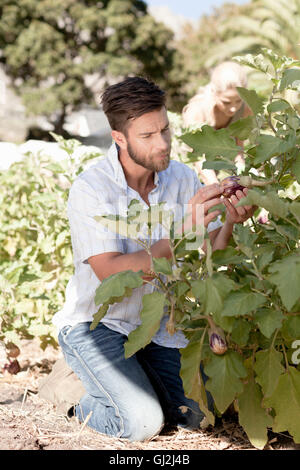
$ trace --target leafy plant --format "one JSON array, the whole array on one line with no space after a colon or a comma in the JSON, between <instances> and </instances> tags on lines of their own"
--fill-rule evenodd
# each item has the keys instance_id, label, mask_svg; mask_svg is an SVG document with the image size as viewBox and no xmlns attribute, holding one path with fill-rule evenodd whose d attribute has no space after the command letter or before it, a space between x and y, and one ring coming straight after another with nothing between
<instances>
[{"instance_id":1,"label":"leafy plant","mask_svg":"<svg viewBox=\"0 0 300 470\"><path fill-rule=\"evenodd\" d=\"M1 193L0 197L1 205L0 222L1 226L0 239L0 288L1 324L0 340L19 344L21 338L40 338L42 349L50 343L57 347L56 332L51 320L53 315L63 304L66 284L73 272L73 260L66 208L69 187L74 179L86 166L93 159L100 154L87 152L75 159L75 151L80 143L72 139L67 141L53 134L60 143L61 148L66 151L66 159L58 162L45 155L28 152L21 161L14 164L0 175Z\"/></svg>"},{"instance_id":2,"label":"leafy plant","mask_svg":"<svg viewBox=\"0 0 300 470\"><path fill-rule=\"evenodd\" d=\"M300 4L299 0L254 0L244 5L240 6L236 15L228 15L219 23L219 33L224 39L221 44L219 43L210 48L204 60L206 67L211 67L238 54L259 54L262 47L270 49L281 56L287 55L295 60L299 60L299 49L298 45L300 16ZM262 74L260 68L250 71L249 76L249 82L256 90L259 89L263 92L270 89Z\"/></svg>"},{"instance_id":3,"label":"leafy plant","mask_svg":"<svg viewBox=\"0 0 300 470\"><path fill-rule=\"evenodd\" d=\"M244 150L246 165L242 176L250 176L268 184L252 188L240 204L254 204L268 212L268 221L259 223L259 209L252 219L243 225L235 225L232 241L226 249L212 252L208 239L206 256L200 249L188 247L187 242L196 242L195 232L175 238L175 221L163 212L163 206L153 206L145 212L134 200L129 207L127 216L122 221L122 229L150 254L151 236L155 224L168 221L169 238L172 260L151 258L153 278L147 281L155 287L154 292L144 295L140 326L129 334L124 353L129 357L147 344L158 329L167 305L169 316L167 327L170 334L180 330L190 342L181 351L181 375L186 395L199 402L210 423L214 425L214 416L207 408L206 396L199 372L201 362L208 377L206 389L212 394L217 411L223 414L232 403L238 411L239 421L254 446L261 449L267 444L268 428L276 432L289 431L296 443L300 443L300 369L295 357L295 341L300 339L300 225L300 157L299 153L300 133L300 119L292 104L281 97L286 89L298 88L299 63L266 49L258 56L247 56L236 60L263 72L273 88L269 98L263 99L253 90L239 89L240 95L253 112L253 116L236 122L225 129L215 130L209 126L181 135L183 142L195 150L190 156L192 162L204 153L210 168L225 169L228 174L237 174L233 157L242 150L236 144L235 137L245 141ZM111 303L119 302L141 284L141 273L131 271L110 276L97 289L95 302L100 305L91 327L95 328ZM224 354L215 354L208 343L212 333L221 334L218 346L225 342ZM108 227L116 218L103 216L96 220ZM138 227L145 223L149 234L141 238ZM158 217L158 209L163 217Z\"/></svg>"}]
</instances>

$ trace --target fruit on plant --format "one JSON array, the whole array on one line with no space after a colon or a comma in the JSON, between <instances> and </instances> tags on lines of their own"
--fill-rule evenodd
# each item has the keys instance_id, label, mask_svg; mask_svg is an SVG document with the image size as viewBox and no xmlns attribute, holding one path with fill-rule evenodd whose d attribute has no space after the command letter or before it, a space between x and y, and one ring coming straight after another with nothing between
<instances>
[{"instance_id":1,"label":"fruit on plant","mask_svg":"<svg viewBox=\"0 0 300 470\"><path fill-rule=\"evenodd\" d=\"M221 181L220 185L223 189L223 196L227 198L229 198L233 195L235 195L236 191L240 190L242 191L245 187L246 186L242 186L239 182L239 177L237 176L230 176L228 177L227 177Z\"/></svg>"},{"instance_id":2,"label":"fruit on plant","mask_svg":"<svg viewBox=\"0 0 300 470\"><path fill-rule=\"evenodd\" d=\"M217 327L213 327L215 328L210 328L208 332L209 336L209 345L211 349L215 354L220 355L224 354L227 350L227 345L224 334L222 329Z\"/></svg>"},{"instance_id":3,"label":"fruit on plant","mask_svg":"<svg viewBox=\"0 0 300 470\"><path fill-rule=\"evenodd\" d=\"M12 375L14 375L20 372L21 368L19 363L18 360L14 359L16 360L10 362L4 366L4 371L6 370Z\"/></svg>"},{"instance_id":4,"label":"fruit on plant","mask_svg":"<svg viewBox=\"0 0 300 470\"><path fill-rule=\"evenodd\" d=\"M15 358L19 356L20 352L20 350L18 346L11 342L10 342L6 345L7 355L10 358Z\"/></svg>"},{"instance_id":5,"label":"fruit on plant","mask_svg":"<svg viewBox=\"0 0 300 470\"><path fill-rule=\"evenodd\" d=\"M235 176L230 176L223 179L220 183L221 188L223 188L223 197L229 198L233 195L239 190L244 191L242 190L246 188L261 187L265 186L271 183L271 181L258 181L249 176L239 176L233 175Z\"/></svg>"}]
</instances>

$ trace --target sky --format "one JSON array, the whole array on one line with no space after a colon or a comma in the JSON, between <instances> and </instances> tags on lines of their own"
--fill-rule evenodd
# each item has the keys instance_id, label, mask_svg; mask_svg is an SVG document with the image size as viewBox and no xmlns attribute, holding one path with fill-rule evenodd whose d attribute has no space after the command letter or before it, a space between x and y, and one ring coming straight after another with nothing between
<instances>
[{"instance_id":1,"label":"sky","mask_svg":"<svg viewBox=\"0 0 300 470\"><path fill-rule=\"evenodd\" d=\"M245 4L250 2L250 0L228 0L227 2L223 0L144 0L150 6L167 6L171 9L173 13L187 17L185 18L197 19L204 14L208 14L212 13L214 7L220 7L222 4L227 3Z\"/></svg>"}]
</instances>

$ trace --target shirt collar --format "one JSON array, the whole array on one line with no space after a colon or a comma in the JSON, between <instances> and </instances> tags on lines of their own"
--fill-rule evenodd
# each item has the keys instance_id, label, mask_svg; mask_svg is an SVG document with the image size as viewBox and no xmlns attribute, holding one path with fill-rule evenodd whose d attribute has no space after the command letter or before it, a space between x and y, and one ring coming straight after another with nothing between
<instances>
[{"instance_id":1,"label":"shirt collar","mask_svg":"<svg viewBox=\"0 0 300 470\"><path fill-rule=\"evenodd\" d=\"M113 166L114 174L117 183L124 188L128 188L127 180L126 180L122 166L119 160L118 153L118 149L117 145L114 141L113 143L109 149L107 155L107 157ZM162 177L161 172L156 172L155 170L154 177L154 183L157 187L162 181Z\"/></svg>"}]
</instances>

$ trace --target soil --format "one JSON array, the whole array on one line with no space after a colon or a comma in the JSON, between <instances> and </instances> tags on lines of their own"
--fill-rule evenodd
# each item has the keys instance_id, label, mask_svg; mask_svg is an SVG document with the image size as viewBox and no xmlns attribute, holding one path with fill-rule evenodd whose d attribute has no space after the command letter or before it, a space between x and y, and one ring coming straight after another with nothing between
<instances>
[{"instance_id":1,"label":"soil","mask_svg":"<svg viewBox=\"0 0 300 470\"><path fill-rule=\"evenodd\" d=\"M55 361L61 356L61 352L50 346L44 352L40 347L38 341L22 340L21 353L18 358L21 368L19 373L12 375L7 372L0 376L0 450L138 450L241 450L255 450L249 441L245 433L239 425L236 416L232 414L225 415L217 421L216 425L205 430L191 431L174 428L164 428L159 435L147 442L131 442L125 439L114 438L98 433L88 427L88 423L79 423L76 417L70 418L58 414L54 405L41 398L37 394L39 382L44 376L50 372ZM295 444L288 433L277 434L270 432L268 443L264 450L300 450L300 445Z\"/></svg>"}]
</instances>

